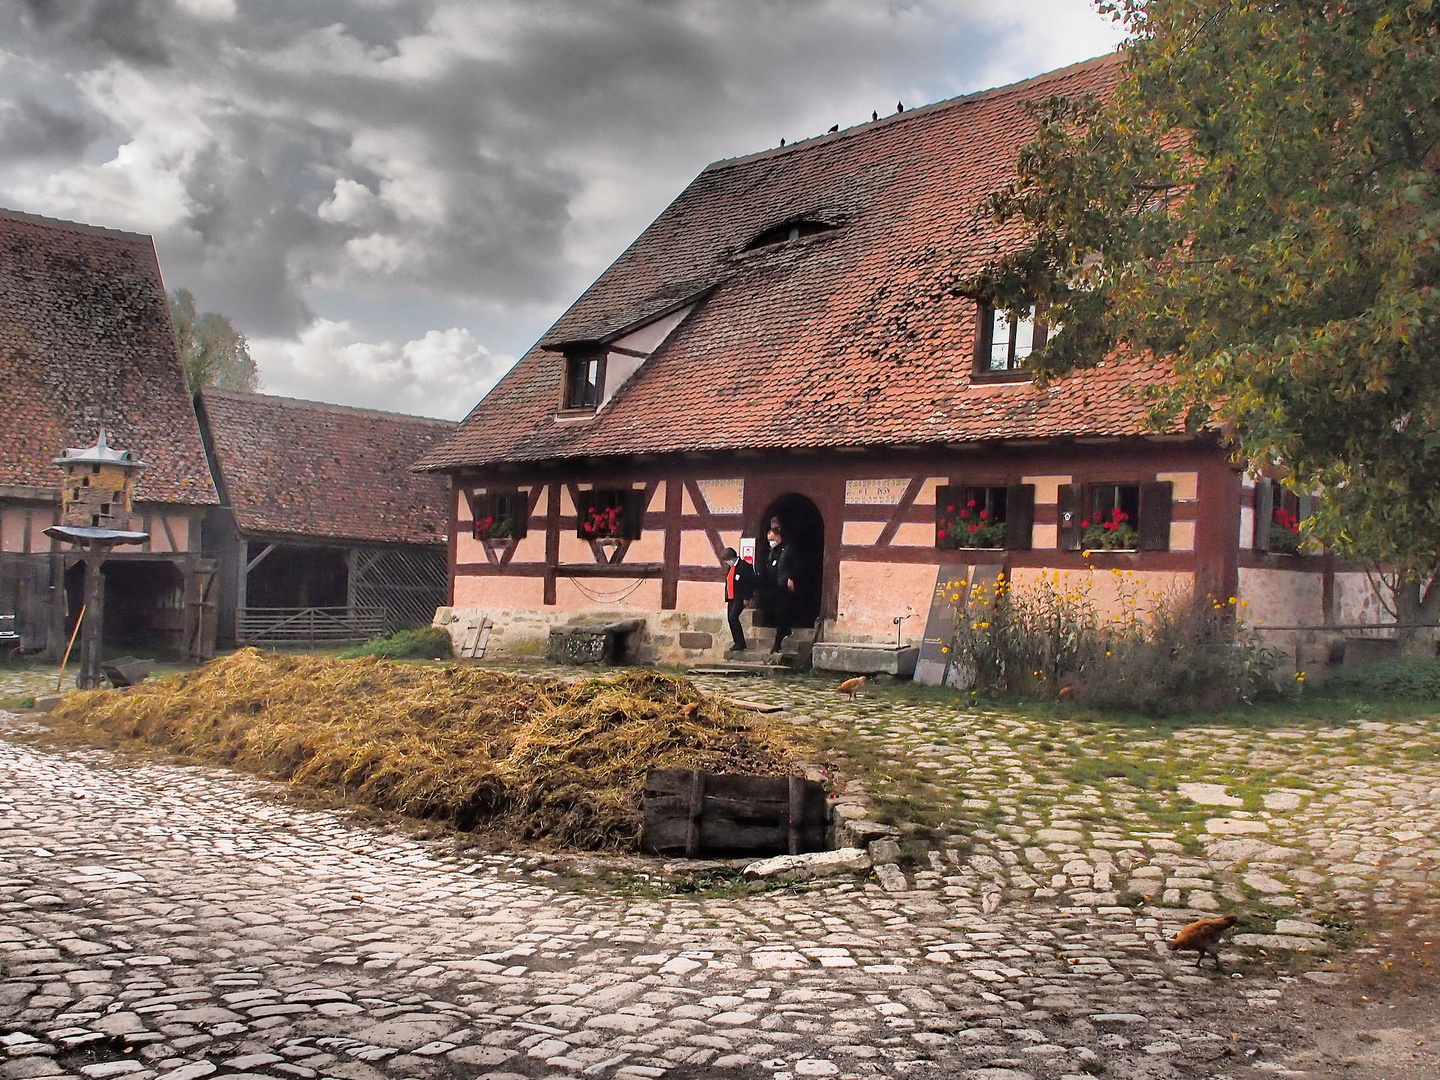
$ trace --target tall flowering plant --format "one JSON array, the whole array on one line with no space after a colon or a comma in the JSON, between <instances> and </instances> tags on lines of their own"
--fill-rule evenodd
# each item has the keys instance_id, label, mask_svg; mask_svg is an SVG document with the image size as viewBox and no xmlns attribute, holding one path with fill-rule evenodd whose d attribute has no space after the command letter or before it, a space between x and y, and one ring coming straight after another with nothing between
<instances>
[{"instance_id":1,"label":"tall flowering plant","mask_svg":"<svg viewBox=\"0 0 1440 1080\"><path fill-rule=\"evenodd\" d=\"M1117 506L1107 513L1096 511L1080 521L1083 547L1088 550L1104 550L1135 549L1138 545L1139 536L1135 527L1130 524L1130 515Z\"/></svg>"},{"instance_id":2,"label":"tall flowering plant","mask_svg":"<svg viewBox=\"0 0 1440 1080\"><path fill-rule=\"evenodd\" d=\"M937 519L937 546L944 548L991 548L1002 547L1005 539L1005 523L995 518L991 510L977 505L977 500L972 499L962 502L945 503Z\"/></svg>"}]
</instances>

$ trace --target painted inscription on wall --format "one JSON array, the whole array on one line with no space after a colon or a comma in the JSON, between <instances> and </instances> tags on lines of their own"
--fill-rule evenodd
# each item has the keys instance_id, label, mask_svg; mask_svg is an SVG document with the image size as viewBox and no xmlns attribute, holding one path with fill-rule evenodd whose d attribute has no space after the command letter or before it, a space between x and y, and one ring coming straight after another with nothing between
<instances>
[{"instance_id":1,"label":"painted inscription on wall","mask_svg":"<svg viewBox=\"0 0 1440 1080\"><path fill-rule=\"evenodd\" d=\"M703 479L697 481L696 485L704 499L711 514L743 514L744 481L740 479Z\"/></svg>"},{"instance_id":2,"label":"painted inscription on wall","mask_svg":"<svg viewBox=\"0 0 1440 1080\"><path fill-rule=\"evenodd\" d=\"M898 505L910 481L906 478L891 478L889 479L852 479L846 481L846 502L850 504L871 505Z\"/></svg>"}]
</instances>

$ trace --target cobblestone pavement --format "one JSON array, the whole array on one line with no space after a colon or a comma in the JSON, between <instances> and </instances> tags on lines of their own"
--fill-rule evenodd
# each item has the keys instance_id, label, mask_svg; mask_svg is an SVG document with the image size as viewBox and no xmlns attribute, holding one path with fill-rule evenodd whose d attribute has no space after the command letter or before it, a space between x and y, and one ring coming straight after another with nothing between
<instances>
[{"instance_id":1,"label":"cobblestone pavement","mask_svg":"<svg viewBox=\"0 0 1440 1080\"><path fill-rule=\"evenodd\" d=\"M851 703L814 680L769 683L728 683L730 694L787 705L792 722L825 728L834 744L891 776L868 795L898 803L901 815L920 806L939 834L951 833L905 881L889 874L893 888L933 888L947 895L982 894L993 905L1005 900L1049 901L1079 907L1145 903L1193 917L1235 906L1265 913L1259 924L1279 923L1280 934L1239 935L1240 944L1297 950L1321 948L1327 931L1373 909L1397 911L1440 894L1440 720L1316 722L1300 726L1219 726L1028 717L956 706L954 701L917 702L880 689Z\"/></svg>"},{"instance_id":2,"label":"cobblestone pavement","mask_svg":"<svg viewBox=\"0 0 1440 1080\"><path fill-rule=\"evenodd\" d=\"M269 786L219 771L154 764L116 769L101 751L59 752L0 742L0 1080L47 1076L182 1080L234 1076L376 1080L389 1077L946 1076L991 1080L1276 1075L1286 1017L1305 989L1341 978L1321 969L1297 976L1288 948L1321 951L1340 911L1434 895L1439 805L1434 723L1268 731L1203 727L1160 732L960 713L948 702L900 704L879 692L850 704L814 683L712 683L727 694L787 701L796 722L829 727L860 750L900 756L895 786L915 785L959 825L915 865L881 868L878 881L738 897L639 896L597 879L559 878L542 858L458 854L449 840L438 844L275 801ZM1176 926L1209 907L1207 896L1232 907L1263 905L1275 926L1226 956L1228 979L1177 960L1160 944ZM31 720L0 715L0 723L22 733Z\"/></svg>"}]
</instances>

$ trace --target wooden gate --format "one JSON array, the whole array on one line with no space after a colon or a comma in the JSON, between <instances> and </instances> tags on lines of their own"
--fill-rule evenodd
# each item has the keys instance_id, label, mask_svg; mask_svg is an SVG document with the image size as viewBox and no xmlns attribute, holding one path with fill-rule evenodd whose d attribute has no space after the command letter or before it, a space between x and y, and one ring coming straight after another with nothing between
<instances>
[{"instance_id":1,"label":"wooden gate","mask_svg":"<svg viewBox=\"0 0 1440 1080\"><path fill-rule=\"evenodd\" d=\"M644 787L644 820L641 848L659 854L681 854L693 858L705 854L794 854L825 849L827 818L826 792L821 784L799 777L771 777L708 774L697 770L673 769L649 771Z\"/></svg>"},{"instance_id":2,"label":"wooden gate","mask_svg":"<svg viewBox=\"0 0 1440 1080\"><path fill-rule=\"evenodd\" d=\"M214 658L218 620L218 563L214 560L196 560L189 565L185 582L184 619L184 643L186 658L193 662L200 662Z\"/></svg>"}]
</instances>

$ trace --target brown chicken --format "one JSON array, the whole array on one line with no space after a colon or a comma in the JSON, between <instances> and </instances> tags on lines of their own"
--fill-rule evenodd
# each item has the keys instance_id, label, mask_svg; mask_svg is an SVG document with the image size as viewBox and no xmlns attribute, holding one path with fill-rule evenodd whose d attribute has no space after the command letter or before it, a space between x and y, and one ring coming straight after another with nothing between
<instances>
[{"instance_id":1,"label":"brown chicken","mask_svg":"<svg viewBox=\"0 0 1440 1080\"><path fill-rule=\"evenodd\" d=\"M1222 969L1217 946L1222 935L1237 923L1237 916L1231 914L1223 917L1201 919L1182 928L1169 942L1170 951L1193 950L1198 951L1196 967L1200 966L1207 952L1214 958L1217 971Z\"/></svg>"},{"instance_id":2,"label":"brown chicken","mask_svg":"<svg viewBox=\"0 0 1440 1080\"><path fill-rule=\"evenodd\" d=\"M693 720L698 712L700 705L699 703L688 703L682 707L681 712L683 717L688 720Z\"/></svg>"},{"instance_id":3,"label":"brown chicken","mask_svg":"<svg viewBox=\"0 0 1440 1080\"><path fill-rule=\"evenodd\" d=\"M860 676L846 680L837 687L838 692L847 694L852 700L857 692L863 688L867 682L867 676Z\"/></svg>"}]
</instances>

